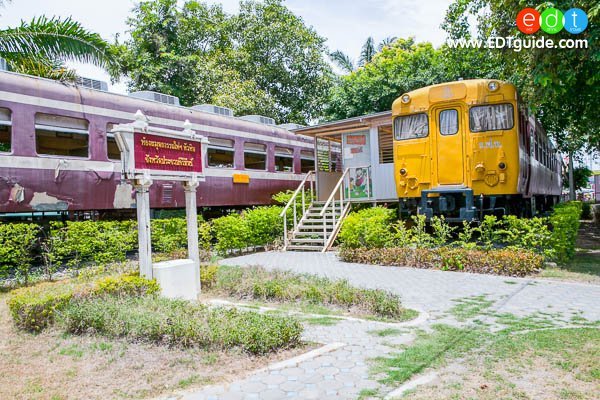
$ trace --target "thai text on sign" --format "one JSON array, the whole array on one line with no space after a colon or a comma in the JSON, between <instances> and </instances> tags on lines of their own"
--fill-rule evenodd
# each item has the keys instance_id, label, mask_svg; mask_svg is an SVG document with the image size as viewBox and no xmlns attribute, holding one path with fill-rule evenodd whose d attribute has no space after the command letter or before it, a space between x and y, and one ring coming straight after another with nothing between
<instances>
[{"instance_id":1,"label":"thai text on sign","mask_svg":"<svg viewBox=\"0 0 600 400\"><path fill-rule=\"evenodd\" d=\"M135 169L144 169L185 172L202 172L201 147L201 143L182 139L152 135L143 133L134 132L134 147Z\"/></svg>"}]
</instances>

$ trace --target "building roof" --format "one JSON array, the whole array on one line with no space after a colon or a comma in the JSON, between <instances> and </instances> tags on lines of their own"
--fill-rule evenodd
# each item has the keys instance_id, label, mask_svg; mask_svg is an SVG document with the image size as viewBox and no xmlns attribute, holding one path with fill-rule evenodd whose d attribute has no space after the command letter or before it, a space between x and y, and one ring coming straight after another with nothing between
<instances>
[{"instance_id":1,"label":"building roof","mask_svg":"<svg viewBox=\"0 0 600 400\"><path fill-rule=\"evenodd\" d=\"M339 132L343 130L347 130L369 126L375 122L388 119L391 125L391 118L392 112L390 111L381 112L334 121L327 122L320 124L292 130L295 133L310 136L314 136L318 134L331 133Z\"/></svg>"}]
</instances>

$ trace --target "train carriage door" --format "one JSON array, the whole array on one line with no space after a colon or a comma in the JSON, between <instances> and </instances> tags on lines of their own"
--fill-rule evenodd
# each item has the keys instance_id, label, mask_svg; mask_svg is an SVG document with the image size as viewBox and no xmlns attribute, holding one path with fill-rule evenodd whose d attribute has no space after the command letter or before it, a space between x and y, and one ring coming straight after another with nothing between
<instances>
[{"instance_id":1,"label":"train carriage door","mask_svg":"<svg viewBox=\"0 0 600 400\"><path fill-rule=\"evenodd\" d=\"M464 124L461 119L463 114L459 106L442 107L434 110L436 131L437 173L439 185L456 185L464 183Z\"/></svg>"}]
</instances>

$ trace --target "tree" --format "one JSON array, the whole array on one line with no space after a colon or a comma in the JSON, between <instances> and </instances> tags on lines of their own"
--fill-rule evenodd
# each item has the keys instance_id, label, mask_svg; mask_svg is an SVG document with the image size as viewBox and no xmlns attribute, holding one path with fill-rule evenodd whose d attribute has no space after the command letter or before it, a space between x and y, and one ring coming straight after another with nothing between
<instances>
[{"instance_id":1,"label":"tree","mask_svg":"<svg viewBox=\"0 0 600 400\"><path fill-rule=\"evenodd\" d=\"M277 0L269 0L263 3L248 1L242 3L239 14L230 16L224 13L220 5L209 6L194 0L187 1L179 9L176 0L157 0L141 2L128 20L131 31L131 39L123 43L116 42L115 50L123 64L118 73L130 76L130 90L154 90L177 96L184 105L211 103L232 108L238 114L260 114L274 117L278 121L305 123L321 112L321 100L328 91L331 83L331 72L323 56L325 41Z\"/></svg>"},{"instance_id":2,"label":"tree","mask_svg":"<svg viewBox=\"0 0 600 400\"><path fill-rule=\"evenodd\" d=\"M29 22L22 22L19 27L0 30L0 56L6 60L11 70L17 72L64 80L76 80L75 72L65 67L64 61L73 61L86 62L102 67L110 67L115 63L114 58L109 51L109 45L97 34L87 30L79 23L69 18L64 19L41 16Z\"/></svg>"},{"instance_id":3,"label":"tree","mask_svg":"<svg viewBox=\"0 0 600 400\"><path fill-rule=\"evenodd\" d=\"M574 190L576 191L589 186L588 180L592 175L592 171L585 166L574 167L573 170ZM569 181L567 176L563 176L563 188L569 188Z\"/></svg>"},{"instance_id":4,"label":"tree","mask_svg":"<svg viewBox=\"0 0 600 400\"><path fill-rule=\"evenodd\" d=\"M498 61L500 68L499 75L515 83L524 99L538 116L545 128L553 137L562 151L572 153L586 147L591 150L600 148L600 128L597 103L600 98L600 49L597 45L600 35L600 4L595 0L583 0L576 3L578 7L588 12L589 23L587 29L575 38L588 40L589 49L554 49L536 48L518 52L511 49L489 51L490 56ZM443 26L452 39L470 39L472 30L476 32L477 37L484 40L493 36L507 37L512 36L521 39L542 36L529 36L521 34L515 27L516 15L525 6L521 0L455 0L449 8ZM552 6L566 11L574 5L570 0L555 0ZM573 34L563 31L551 36L555 43L562 39L573 39ZM547 8L549 3L543 3L540 8Z\"/></svg>"},{"instance_id":5,"label":"tree","mask_svg":"<svg viewBox=\"0 0 600 400\"><path fill-rule=\"evenodd\" d=\"M373 37L368 37L361 50L361 51L358 63L360 68L366 64L371 62L373 58L376 53Z\"/></svg>"},{"instance_id":6,"label":"tree","mask_svg":"<svg viewBox=\"0 0 600 400\"><path fill-rule=\"evenodd\" d=\"M392 46L397 39L397 37L390 36L382 40L377 47L377 51L375 51L374 42L372 37L367 38L366 42L362 47L358 65L356 67L350 57L339 49L329 54L330 60L346 73L350 73L370 62L371 62L376 53L381 52L384 48Z\"/></svg>"}]
</instances>

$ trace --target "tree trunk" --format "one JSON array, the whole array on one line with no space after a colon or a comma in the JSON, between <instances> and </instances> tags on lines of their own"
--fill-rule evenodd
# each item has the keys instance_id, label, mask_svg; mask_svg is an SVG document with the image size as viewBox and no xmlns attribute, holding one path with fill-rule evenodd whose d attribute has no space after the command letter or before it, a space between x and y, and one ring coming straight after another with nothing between
<instances>
[{"instance_id":1,"label":"tree trunk","mask_svg":"<svg viewBox=\"0 0 600 400\"><path fill-rule=\"evenodd\" d=\"M569 150L569 162L568 171L569 177L568 175L569 181L569 200L573 201L577 199L576 198L574 183L573 166L573 152Z\"/></svg>"}]
</instances>

